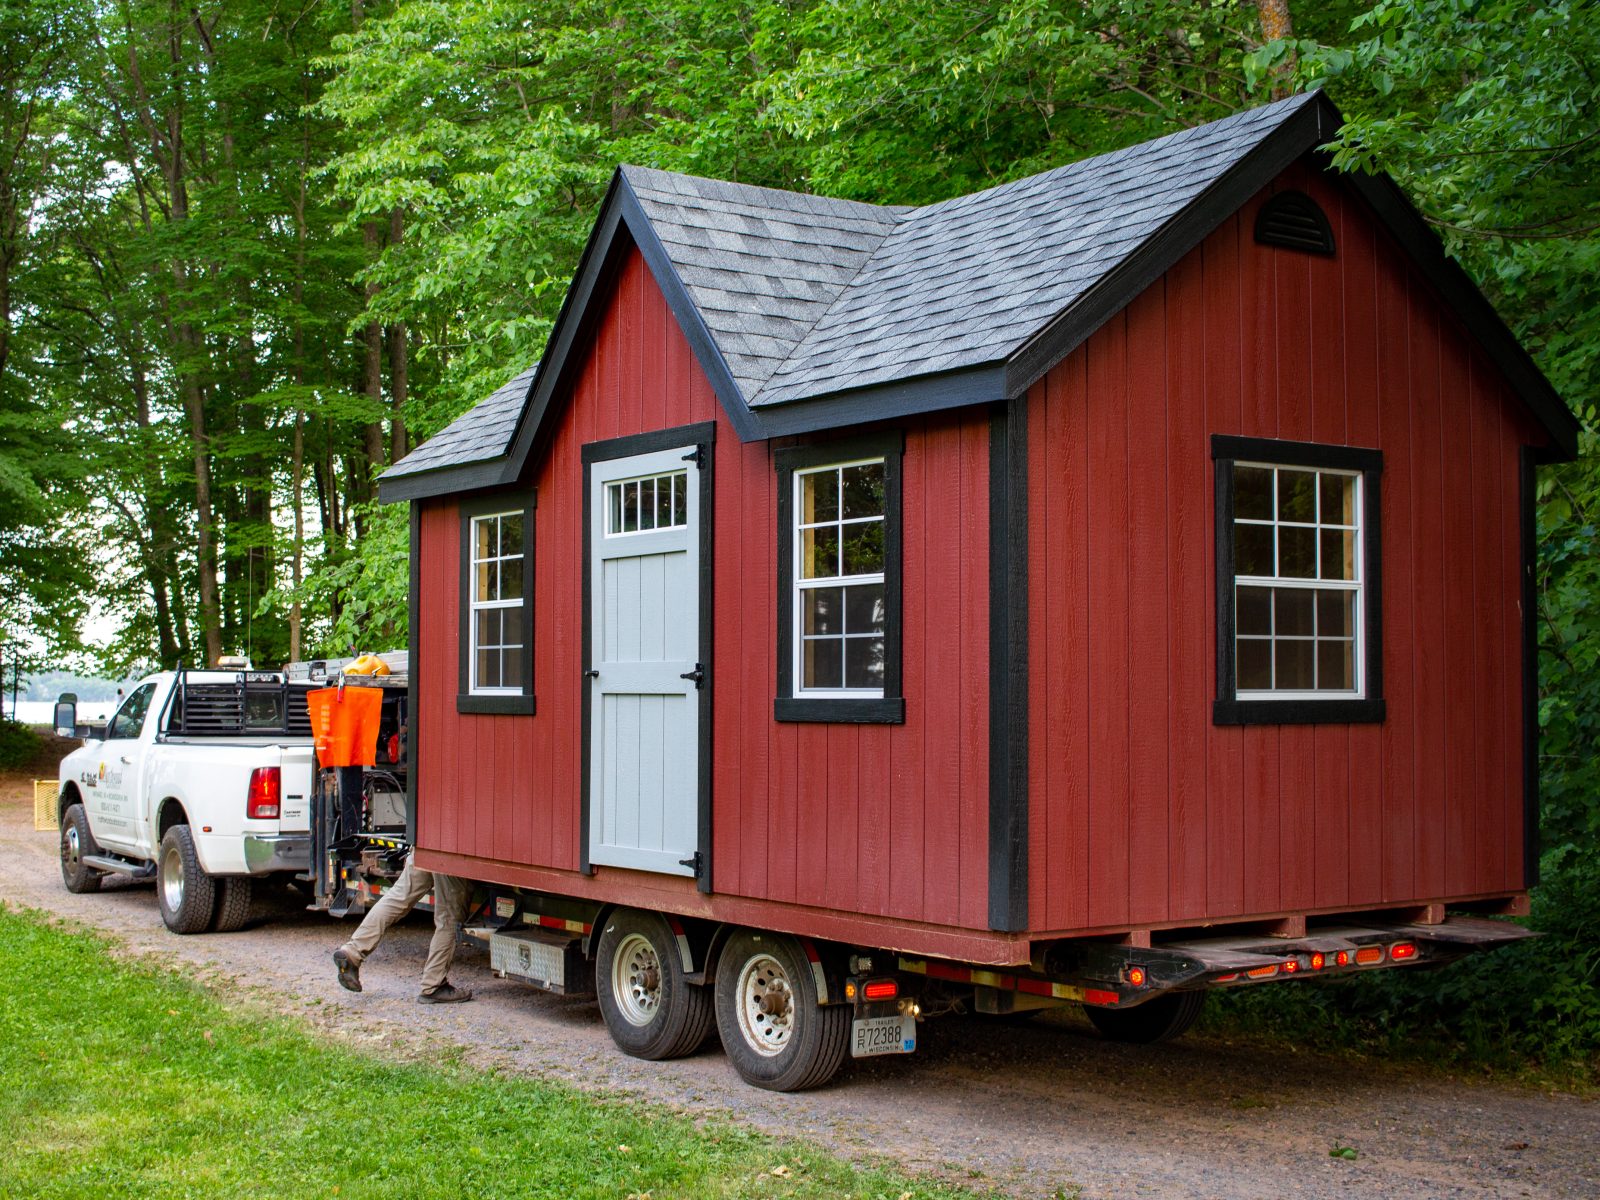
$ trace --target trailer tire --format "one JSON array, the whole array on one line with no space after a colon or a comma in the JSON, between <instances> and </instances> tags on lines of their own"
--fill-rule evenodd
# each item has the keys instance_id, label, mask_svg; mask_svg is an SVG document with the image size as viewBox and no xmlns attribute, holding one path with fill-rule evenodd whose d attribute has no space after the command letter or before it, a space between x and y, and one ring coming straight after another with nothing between
<instances>
[{"instance_id":1,"label":"trailer tire","mask_svg":"<svg viewBox=\"0 0 1600 1200\"><path fill-rule=\"evenodd\" d=\"M60 833L60 860L63 883L69 893L80 894L98 892L101 887L103 875L82 861L84 855L99 853L99 848L92 835L83 805L74 803L67 808L62 817Z\"/></svg>"},{"instance_id":2,"label":"trailer tire","mask_svg":"<svg viewBox=\"0 0 1600 1200\"><path fill-rule=\"evenodd\" d=\"M715 990L717 1021L722 1043L735 1070L745 1082L768 1090L790 1092L822 1086L838 1071L847 1050L852 1009L841 1005L821 1006L811 963L799 941L791 936L740 930L731 937L719 957Z\"/></svg>"},{"instance_id":3,"label":"trailer tire","mask_svg":"<svg viewBox=\"0 0 1600 1200\"><path fill-rule=\"evenodd\" d=\"M616 1045L630 1056L655 1061L682 1057L696 1051L705 1040L715 1017L709 989L687 983L675 933L661 915L632 909L616 909L609 915L596 947L596 994L604 1021Z\"/></svg>"},{"instance_id":4,"label":"trailer tire","mask_svg":"<svg viewBox=\"0 0 1600 1200\"><path fill-rule=\"evenodd\" d=\"M215 914L211 926L212 931L221 933L236 932L246 924L251 914L253 897L253 880L249 877L225 877L216 880L218 894Z\"/></svg>"},{"instance_id":5,"label":"trailer tire","mask_svg":"<svg viewBox=\"0 0 1600 1200\"><path fill-rule=\"evenodd\" d=\"M1154 1044L1175 1039L1189 1030L1202 1013L1207 995L1205 991L1184 991L1162 995L1133 1008L1115 1009L1085 1005L1085 1012L1091 1022L1102 1035L1110 1039L1135 1044Z\"/></svg>"},{"instance_id":6,"label":"trailer tire","mask_svg":"<svg viewBox=\"0 0 1600 1200\"><path fill-rule=\"evenodd\" d=\"M157 863L157 895L163 921L170 931L183 935L202 933L211 927L217 901L216 882L200 865L190 828L186 823L169 826L161 841Z\"/></svg>"}]
</instances>

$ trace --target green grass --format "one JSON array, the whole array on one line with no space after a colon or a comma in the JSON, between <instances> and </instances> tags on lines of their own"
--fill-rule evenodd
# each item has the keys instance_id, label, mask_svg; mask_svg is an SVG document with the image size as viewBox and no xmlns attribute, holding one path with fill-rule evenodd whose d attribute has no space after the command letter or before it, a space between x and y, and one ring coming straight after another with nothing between
<instances>
[{"instance_id":1,"label":"green grass","mask_svg":"<svg viewBox=\"0 0 1600 1200\"><path fill-rule=\"evenodd\" d=\"M775 1141L716 1120L699 1121L657 1108L598 1097L561 1086L449 1066L402 1064L319 1040L292 1021L216 995L172 970L118 960L113 943L50 923L42 915L0 909L0 1197L330 1196L398 1200L405 1197L830 1197L958 1197L973 1193L883 1170L855 1167L811 1147Z\"/></svg>"}]
</instances>

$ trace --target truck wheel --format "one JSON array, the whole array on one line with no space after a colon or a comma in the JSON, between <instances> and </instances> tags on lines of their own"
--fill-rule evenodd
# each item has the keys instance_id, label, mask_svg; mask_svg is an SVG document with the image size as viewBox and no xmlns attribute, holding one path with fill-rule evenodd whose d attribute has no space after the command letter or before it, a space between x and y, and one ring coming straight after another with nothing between
<instances>
[{"instance_id":1,"label":"truck wheel","mask_svg":"<svg viewBox=\"0 0 1600 1200\"><path fill-rule=\"evenodd\" d=\"M1202 1013L1207 994L1203 991L1186 991L1166 994L1129 1009L1115 1009L1085 1005L1086 1015L1101 1034L1110 1039L1135 1044L1151 1044L1175 1039L1189 1030Z\"/></svg>"},{"instance_id":2,"label":"truck wheel","mask_svg":"<svg viewBox=\"0 0 1600 1200\"><path fill-rule=\"evenodd\" d=\"M704 1042L715 1017L708 989L689 984L685 978L676 937L666 920L657 914L621 908L609 916L596 950L596 991L604 1022L617 1046L631 1056L651 1060L672 1059L693 1053Z\"/></svg>"},{"instance_id":3,"label":"truck wheel","mask_svg":"<svg viewBox=\"0 0 1600 1200\"><path fill-rule=\"evenodd\" d=\"M158 853L157 892L162 918L168 929L177 934L204 933L211 925L216 903L216 882L201 868L188 824L178 824L169 828L162 839Z\"/></svg>"},{"instance_id":4,"label":"truck wheel","mask_svg":"<svg viewBox=\"0 0 1600 1200\"><path fill-rule=\"evenodd\" d=\"M100 891L103 878L101 873L86 865L82 860L85 855L97 853L99 849L90 831L85 811L81 804L72 804L63 814L60 837L60 858L63 881L69 893L80 894Z\"/></svg>"},{"instance_id":5,"label":"truck wheel","mask_svg":"<svg viewBox=\"0 0 1600 1200\"><path fill-rule=\"evenodd\" d=\"M797 938L745 930L734 934L720 954L715 988L717 1021L722 1043L737 1073L749 1084L770 1090L789 1092L821 1086L839 1070L847 1048L852 1010L844 1006L821 1006L811 964Z\"/></svg>"},{"instance_id":6,"label":"truck wheel","mask_svg":"<svg viewBox=\"0 0 1600 1200\"><path fill-rule=\"evenodd\" d=\"M212 931L222 933L237 931L245 925L251 913L253 896L253 880L248 877L226 877L215 880L218 895L216 913L211 925Z\"/></svg>"}]
</instances>

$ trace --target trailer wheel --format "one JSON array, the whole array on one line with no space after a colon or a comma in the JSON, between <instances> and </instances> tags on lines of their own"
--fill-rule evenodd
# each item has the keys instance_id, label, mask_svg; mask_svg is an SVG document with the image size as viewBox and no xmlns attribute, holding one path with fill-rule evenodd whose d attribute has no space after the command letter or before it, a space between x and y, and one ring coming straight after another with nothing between
<instances>
[{"instance_id":1,"label":"trailer wheel","mask_svg":"<svg viewBox=\"0 0 1600 1200\"><path fill-rule=\"evenodd\" d=\"M60 837L60 862L64 885L69 893L80 894L100 891L103 875L82 861L84 855L96 853L99 849L90 831L85 811L81 804L72 804L63 814Z\"/></svg>"},{"instance_id":2,"label":"trailer wheel","mask_svg":"<svg viewBox=\"0 0 1600 1200\"><path fill-rule=\"evenodd\" d=\"M249 877L226 877L215 880L218 895L215 915L211 925L212 931L222 933L239 931L246 923L251 913L253 897L253 880Z\"/></svg>"},{"instance_id":3,"label":"trailer wheel","mask_svg":"<svg viewBox=\"0 0 1600 1200\"><path fill-rule=\"evenodd\" d=\"M1101 1034L1109 1039L1136 1044L1152 1044L1174 1039L1189 1031L1203 1011L1207 993L1203 991L1185 991L1166 994L1129 1009L1113 1009L1096 1006L1085 1006L1086 1015Z\"/></svg>"},{"instance_id":4,"label":"trailer wheel","mask_svg":"<svg viewBox=\"0 0 1600 1200\"><path fill-rule=\"evenodd\" d=\"M810 961L800 943L791 936L741 930L730 938L719 959L716 986L717 1022L723 1045L737 1073L748 1083L768 1090L791 1092L821 1086L838 1071L847 1050L851 1011L847 1006L821 1006Z\"/></svg>"},{"instance_id":5,"label":"trailer wheel","mask_svg":"<svg viewBox=\"0 0 1600 1200\"><path fill-rule=\"evenodd\" d=\"M157 872L157 894L162 917L168 929L177 934L192 934L204 932L211 926L216 903L216 882L200 866L190 828L187 824L177 824L168 828L160 843Z\"/></svg>"},{"instance_id":6,"label":"trailer wheel","mask_svg":"<svg viewBox=\"0 0 1600 1200\"><path fill-rule=\"evenodd\" d=\"M596 991L604 1022L618 1047L631 1056L649 1060L675 1059L695 1052L705 1040L715 1016L708 989L687 983L679 954L676 936L663 916L638 910L620 909L610 914L596 949Z\"/></svg>"}]
</instances>

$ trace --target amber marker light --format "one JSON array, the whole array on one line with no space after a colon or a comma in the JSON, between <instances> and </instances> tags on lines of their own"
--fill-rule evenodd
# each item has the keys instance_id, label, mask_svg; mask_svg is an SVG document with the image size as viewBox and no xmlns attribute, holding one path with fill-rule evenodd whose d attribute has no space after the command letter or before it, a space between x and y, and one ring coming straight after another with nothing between
<instances>
[{"instance_id":1,"label":"amber marker light","mask_svg":"<svg viewBox=\"0 0 1600 1200\"><path fill-rule=\"evenodd\" d=\"M1365 946L1358 949L1356 955L1356 961L1358 965L1369 965L1381 962L1384 956L1383 948L1376 946Z\"/></svg>"}]
</instances>

